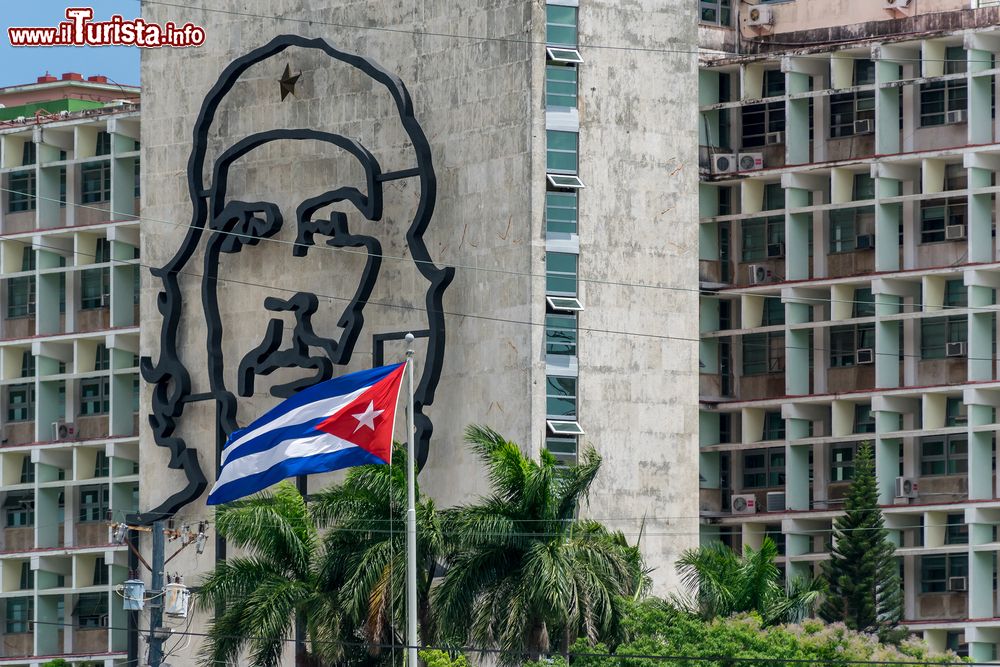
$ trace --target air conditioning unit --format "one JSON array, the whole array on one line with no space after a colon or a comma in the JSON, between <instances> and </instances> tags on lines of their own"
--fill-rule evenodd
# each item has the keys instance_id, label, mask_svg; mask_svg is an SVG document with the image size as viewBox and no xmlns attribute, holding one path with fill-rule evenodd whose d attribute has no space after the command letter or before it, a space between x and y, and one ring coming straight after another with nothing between
<instances>
[{"instance_id":1,"label":"air conditioning unit","mask_svg":"<svg viewBox=\"0 0 1000 667\"><path fill-rule=\"evenodd\" d=\"M738 156L738 171L750 171L763 169L764 165L762 153L740 153Z\"/></svg>"},{"instance_id":2,"label":"air conditioning unit","mask_svg":"<svg viewBox=\"0 0 1000 667\"><path fill-rule=\"evenodd\" d=\"M873 133L874 131L874 122L870 119L862 119L854 121L853 131L855 135Z\"/></svg>"},{"instance_id":3,"label":"air conditioning unit","mask_svg":"<svg viewBox=\"0 0 1000 667\"><path fill-rule=\"evenodd\" d=\"M778 132L770 132L765 135L765 141L766 145L770 145L785 144L785 134L782 130Z\"/></svg>"},{"instance_id":4,"label":"air conditioning unit","mask_svg":"<svg viewBox=\"0 0 1000 667\"><path fill-rule=\"evenodd\" d=\"M946 357L961 357L966 355L966 343L961 341L957 342L950 342L946 343Z\"/></svg>"},{"instance_id":5,"label":"air conditioning unit","mask_svg":"<svg viewBox=\"0 0 1000 667\"><path fill-rule=\"evenodd\" d=\"M766 508L767 512L782 512L786 510L785 492L768 492L766 495Z\"/></svg>"},{"instance_id":6,"label":"air conditioning unit","mask_svg":"<svg viewBox=\"0 0 1000 667\"><path fill-rule=\"evenodd\" d=\"M52 422L52 437L53 441L61 441L72 440L76 438L76 428L74 423L63 420Z\"/></svg>"},{"instance_id":7,"label":"air conditioning unit","mask_svg":"<svg viewBox=\"0 0 1000 667\"><path fill-rule=\"evenodd\" d=\"M865 234L856 236L856 250L867 250L874 249L875 245L875 234Z\"/></svg>"},{"instance_id":8,"label":"air conditioning unit","mask_svg":"<svg viewBox=\"0 0 1000 667\"><path fill-rule=\"evenodd\" d=\"M748 267L750 285L756 285L769 283L773 281L773 274L770 268L764 265L753 264Z\"/></svg>"},{"instance_id":9,"label":"air conditioning unit","mask_svg":"<svg viewBox=\"0 0 1000 667\"><path fill-rule=\"evenodd\" d=\"M26 117L24 116L19 116L14 119L14 122L18 123L22 123L22 124L26 122Z\"/></svg>"},{"instance_id":10,"label":"air conditioning unit","mask_svg":"<svg viewBox=\"0 0 1000 667\"><path fill-rule=\"evenodd\" d=\"M948 590L955 592L963 592L968 590L968 584L967 577L963 576L953 576L948 578Z\"/></svg>"},{"instance_id":11,"label":"air conditioning unit","mask_svg":"<svg viewBox=\"0 0 1000 667\"><path fill-rule=\"evenodd\" d=\"M916 498L918 494L918 484L914 479L906 477L897 477L895 480L895 497L900 498Z\"/></svg>"},{"instance_id":12,"label":"air conditioning unit","mask_svg":"<svg viewBox=\"0 0 1000 667\"><path fill-rule=\"evenodd\" d=\"M874 363L874 350L871 348L862 348L856 350L856 363L859 365L866 365Z\"/></svg>"},{"instance_id":13,"label":"air conditioning unit","mask_svg":"<svg viewBox=\"0 0 1000 667\"><path fill-rule=\"evenodd\" d=\"M756 500L754 494L738 494L731 497L731 512L734 514L748 515L757 513Z\"/></svg>"},{"instance_id":14,"label":"air conditioning unit","mask_svg":"<svg viewBox=\"0 0 1000 667\"><path fill-rule=\"evenodd\" d=\"M711 155L711 170L713 174L722 174L735 172L737 163L735 154L720 154Z\"/></svg>"},{"instance_id":15,"label":"air conditioning unit","mask_svg":"<svg viewBox=\"0 0 1000 667\"><path fill-rule=\"evenodd\" d=\"M888 9L900 9L908 7L910 5L912 0L883 0L883 8Z\"/></svg>"},{"instance_id":16,"label":"air conditioning unit","mask_svg":"<svg viewBox=\"0 0 1000 667\"><path fill-rule=\"evenodd\" d=\"M946 124L953 124L966 122L966 110L955 110L953 111L947 111L945 120Z\"/></svg>"},{"instance_id":17,"label":"air conditioning unit","mask_svg":"<svg viewBox=\"0 0 1000 667\"><path fill-rule=\"evenodd\" d=\"M966 225L958 224L953 225L947 225L945 231L946 240L962 240L966 238L967 234Z\"/></svg>"},{"instance_id":18,"label":"air conditioning unit","mask_svg":"<svg viewBox=\"0 0 1000 667\"><path fill-rule=\"evenodd\" d=\"M757 5L750 8L747 14L748 19L747 23L751 26L761 26L772 25L774 20L772 8L764 6Z\"/></svg>"},{"instance_id":19,"label":"air conditioning unit","mask_svg":"<svg viewBox=\"0 0 1000 667\"><path fill-rule=\"evenodd\" d=\"M766 250L768 258L779 258L784 257L785 251L784 244L779 242L780 243L774 243L768 244Z\"/></svg>"}]
</instances>

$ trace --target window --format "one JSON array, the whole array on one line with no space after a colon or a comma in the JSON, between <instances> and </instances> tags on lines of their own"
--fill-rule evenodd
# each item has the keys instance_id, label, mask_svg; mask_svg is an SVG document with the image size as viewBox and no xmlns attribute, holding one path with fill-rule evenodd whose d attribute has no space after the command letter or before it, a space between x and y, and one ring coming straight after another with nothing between
<instances>
[{"instance_id":1,"label":"window","mask_svg":"<svg viewBox=\"0 0 1000 667\"><path fill-rule=\"evenodd\" d=\"M29 317L35 315L36 293L36 284L34 276L23 276L7 279L7 318Z\"/></svg>"},{"instance_id":2,"label":"window","mask_svg":"<svg viewBox=\"0 0 1000 667\"><path fill-rule=\"evenodd\" d=\"M577 296L577 258L576 254L548 252L546 256L546 290L548 294L568 296Z\"/></svg>"},{"instance_id":3,"label":"window","mask_svg":"<svg viewBox=\"0 0 1000 667\"><path fill-rule=\"evenodd\" d=\"M106 585L109 583L108 570L105 560L103 556L99 556L95 560L94 568L93 585Z\"/></svg>"},{"instance_id":4,"label":"window","mask_svg":"<svg viewBox=\"0 0 1000 667\"><path fill-rule=\"evenodd\" d=\"M961 397L948 397L946 404L946 417L945 426L950 427L967 425L967 406Z\"/></svg>"},{"instance_id":5,"label":"window","mask_svg":"<svg viewBox=\"0 0 1000 667\"><path fill-rule=\"evenodd\" d=\"M87 269L81 272L81 310L105 307L109 304L110 290L110 267ZM96 264L111 262L110 243L107 239L100 239L96 242L94 259Z\"/></svg>"},{"instance_id":6,"label":"window","mask_svg":"<svg viewBox=\"0 0 1000 667\"><path fill-rule=\"evenodd\" d=\"M784 332L770 332L768 333L744 335L742 340L743 358L743 375L747 376L771 373L780 373L784 371L785 351Z\"/></svg>"},{"instance_id":7,"label":"window","mask_svg":"<svg viewBox=\"0 0 1000 667\"><path fill-rule=\"evenodd\" d=\"M969 657L969 647L965 636L965 632L961 631L948 631L946 635L946 649L952 651L961 657ZM995 660L995 655L989 659Z\"/></svg>"},{"instance_id":8,"label":"window","mask_svg":"<svg viewBox=\"0 0 1000 667\"><path fill-rule=\"evenodd\" d=\"M110 155L111 151L111 135L106 131L98 131L96 139L96 144L95 155L97 156Z\"/></svg>"},{"instance_id":9,"label":"window","mask_svg":"<svg viewBox=\"0 0 1000 667\"><path fill-rule=\"evenodd\" d=\"M14 172L9 175L8 185L9 189L7 212L12 213L36 210L36 177L34 169L29 171Z\"/></svg>"},{"instance_id":10,"label":"window","mask_svg":"<svg viewBox=\"0 0 1000 667\"><path fill-rule=\"evenodd\" d=\"M874 132L875 110L875 90L869 90L830 95L830 138L846 137ZM853 86L861 86L875 83L875 65L873 61L859 59L854 62Z\"/></svg>"},{"instance_id":11,"label":"window","mask_svg":"<svg viewBox=\"0 0 1000 667\"><path fill-rule=\"evenodd\" d=\"M557 459L559 465L564 466L576 465L577 459L577 439L574 437L551 437L546 437L545 444L546 449Z\"/></svg>"},{"instance_id":12,"label":"window","mask_svg":"<svg viewBox=\"0 0 1000 667\"><path fill-rule=\"evenodd\" d=\"M766 449L750 450L743 453L743 488L747 489L775 487L785 485L785 451L783 447Z\"/></svg>"},{"instance_id":13,"label":"window","mask_svg":"<svg viewBox=\"0 0 1000 667\"><path fill-rule=\"evenodd\" d=\"M576 191L547 191L546 196L546 233L571 234L577 233L578 207L578 199Z\"/></svg>"},{"instance_id":14,"label":"window","mask_svg":"<svg viewBox=\"0 0 1000 667\"><path fill-rule=\"evenodd\" d=\"M108 370L110 366L110 351L103 343L97 345L95 351L95 360L94 369L95 371Z\"/></svg>"},{"instance_id":15,"label":"window","mask_svg":"<svg viewBox=\"0 0 1000 667\"><path fill-rule=\"evenodd\" d=\"M920 327L921 337L921 358L925 360L946 358L947 343L963 342L967 341L967 318L963 316L947 316L949 317L922 318Z\"/></svg>"},{"instance_id":16,"label":"window","mask_svg":"<svg viewBox=\"0 0 1000 667\"><path fill-rule=\"evenodd\" d=\"M830 368L855 366L857 362L856 353L858 349L875 349L875 328L874 323L830 327Z\"/></svg>"},{"instance_id":17,"label":"window","mask_svg":"<svg viewBox=\"0 0 1000 667\"><path fill-rule=\"evenodd\" d=\"M74 614L77 619L77 626L82 629L107 627L108 617L108 598L106 593L89 593L79 595Z\"/></svg>"},{"instance_id":18,"label":"window","mask_svg":"<svg viewBox=\"0 0 1000 667\"><path fill-rule=\"evenodd\" d=\"M967 99L967 79L963 78L920 84L920 123L921 127L943 125L958 120L949 120L947 112L952 111L962 111L966 109ZM964 49L960 47L948 47L946 51L945 74L956 74L966 71L966 57Z\"/></svg>"},{"instance_id":19,"label":"window","mask_svg":"<svg viewBox=\"0 0 1000 667\"><path fill-rule=\"evenodd\" d=\"M731 25L731 0L700 0L700 22L726 27Z\"/></svg>"},{"instance_id":20,"label":"window","mask_svg":"<svg viewBox=\"0 0 1000 667\"><path fill-rule=\"evenodd\" d=\"M779 210L785 208L785 192L780 183L770 183L765 185L764 192L764 210Z\"/></svg>"},{"instance_id":21,"label":"window","mask_svg":"<svg viewBox=\"0 0 1000 667\"><path fill-rule=\"evenodd\" d=\"M30 454L26 454L22 459L21 468L19 478L19 483L24 484L33 483L35 480L35 466L31 460Z\"/></svg>"},{"instance_id":22,"label":"window","mask_svg":"<svg viewBox=\"0 0 1000 667\"><path fill-rule=\"evenodd\" d=\"M12 385L8 390L7 413L7 422L21 422L33 420L34 416L35 391L33 385Z\"/></svg>"},{"instance_id":23,"label":"window","mask_svg":"<svg viewBox=\"0 0 1000 667\"><path fill-rule=\"evenodd\" d=\"M870 404L856 404L854 407L854 433L875 433L876 428L875 417Z\"/></svg>"},{"instance_id":24,"label":"window","mask_svg":"<svg viewBox=\"0 0 1000 667\"><path fill-rule=\"evenodd\" d=\"M67 181L67 175L66 166L59 167L59 201L61 207L65 207L66 203Z\"/></svg>"},{"instance_id":25,"label":"window","mask_svg":"<svg viewBox=\"0 0 1000 667\"><path fill-rule=\"evenodd\" d=\"M967 292L963 279L947 280L945 286L944 305L948 307L962 308L967 307L968 303L967 298Z\"/></svg>"},{"instance_id":26,"label":"window","mask_svg":"<svg viewBox=\"0 0 1000 667\"><path fill-rule=\"evenodd\" d=\"M840 482L853 480L854 468L853 462L857 451L857 445L853 443L846 443L842 444L834 444L831 448L831 473L830 482Z\"/></svg>"},{"instance_id":27,"label":"window","mask_svg":"<svg viewBox=\"0 0 1000 667\"><path fill-rule=\"evenodd\" d=\"M24 561L20 565L19 590L25 590L33 588L34 584L33 571L30 566L30 562Z\"/></svg>"},{"instance_id":28,"label":"window","mask_svg":"<svg viewBox=\"0 0 1000 667\"><path fill-rule=\"evenodd\" d=\"M857 288L854 293L854 302L852 308L852 317L858 318L863 317L874 317L876 312L875 305L875 300L871 288Z\"/></svg>"},{"instance_id":29,"label":"window","mask_svg":"<svg viewBox=\"0 0 1000 667\"><path fill-rule=\"evenodd\" d=\"M837 209L829 212L829 253L851 252L857 250L857 238L860 233L874 231L874 207L855 207L857 208Z\"/></svg>"},{"instance_id":30,"label":"window","mask_svg":"<svg viewBox=\"0 0 1000 667\"><path fill-rule=\"evenodd\" d=\"M962 198L926 200L921 203L921 243L930 243L946 241L946 226L957 225L965 225L966 218L967 200Z\"/></svg>"},{"instance_id":31,"label":"window","mask_svg":"<svg viewBox=\"0 0 1000 667\"><path fill-rule=\"evenodd\" d=\"M111 178L109 162L105 161L84 164L81 168L81 195L82 203L96 203L108 201L110 197Z\"/></svg>"},{"instance_id":32,"label":"window","mask_svg":"<svg viewBox=\"0 0 1000 667\"><path fill-rule=\"evenodd\" d=\"M26 141L22 146L22 166L26 166L35 164L37 159L37 148L33 141Z\"/></svg>"},{"instance_id":33,"label":"window","mask_svg":"<svg viewBox=\"0 0 1000 667\"><path fill-rule=\"evenodd\" d=\"M80 416L89 416L105 414L109 412L109 378L93 378L80 381Z\"/></svg>"},{"instance_id":34,"label":"window","mask_svg":"<svg viewBox=\"0 0 1000 667\"><path fill-rule=\"evenodd\" d=\"M137 156L134 160L133 174L134 186L134 197L139 198L141 194L140 160Z\"/></svg>"},{"instance_id":35,"label":"window","mask_svg":"<svg viewBox=\"0 0 1000 667\"><path fill-rule=\"evenodd\" d=\"M31 493L9 493L4 503L7 528L19 528L34 526L34 499Z\"/></svg>"},{"instance_id":36,"label":"window","mask_svg":"<svg viewBox=\"0 0 1000 667\"><path fill-rule=\"evenodd\" d=\"M103 451L97 451L95 456L94 477L107 477L110 473L110 461L105 452Z\"/></svg>"},{"instance_id":37,"label":"window","mask_svg":"<svg viewBox=\"0 0 1000 667\"><path fill-rule=\"evenodd\" d=\"M947 521L945 539L945 545L960 545L969 543L969 526L965 522L965 517L963 513L947 514Z\"/></svg>"},{"instance_id":38,"label":"window","mask_svg":"<svg viewBox=\"0 0 1000 667\"><path fill-rule=\"evenodd\" d=\"M769 411L764 414L763 440L783 440L785 437L785 422L781 415L780 411Z\"/></svg>"},{"instance_id":39,"label":"window","mask_svg":"<svg viewBox=\"0 0 1000 667\"><path fill-rule=\"evenodd\" d=\"M921 592L929 593L948 592L948 577L968 576L968 554L950 554L946 555L924 556L920 557Z\"/></svg>"},{"instance_id":40,"label":"window","mask_svg":"<svg viewBox=\"0 0 1000 667\"><path fill-rule=\"evenodd\" d=\"M31 597L18 597L16 598L9 598L6 602L6 634L28 633L31 631L31 623L33 620L33 602Z\"/></svg>"},{"instance_id":41,"label":"window","mask_svg":"<svg viewBox=\"0 0 1000 667\"><path fill-rule=\"evenodd\" d=\"M780 325L785 323L785 309L780 297L765 296L762 317L762 326L769 326Z\"/></svg>"},{"instance_id":42,"label":"window","mask_svg":"<svg viewBox=\"0 0 1000 667\"><path fill-rule=\"evenodd\" d=\"M968 450L967 439L964 434L958 434L951 436L927 437L920 440L920 465L921 475L963 475L968 473Z\"/></svg>"},{"instance_id":43,"label":"window","mask_svg":"<svg viewBox=\"0 0 1000 667\"><path fill-rule=\"evenodd\" d=\"M742 147L747 148L766 146L766 134L774 132L783 132L785 128L785 102L780 100L772 102L749 105L742 107L741 113L742 125ZM774 97L784 95L784 74L778 70L769 70L764 73L764 80L763 93L765 97Z\"/></svg>"},{"instance_id":44,"label":"window","mask_svg":"<svg viewBox=\"0 0 1000 667\"><path fill-rule=\"evenodd\" d=\"M577 7L554 5L546 5L546 43L550 45L577 47Z\"/></svg>"},{"instance_id":45,"label":"window","mask_svg":"<svg viewBox=\"0 0 1000 667\"><path fill-rule=\"evenodd\" d=\"M853 184L853 189L852 200L857 201L871 200L875 198L875 181L868 173L859 173L854 175Z\"/></svg>"},{"instance_id":46,"label":"window","mask_svg":"<svg viewBox=\"0 0 1000 667\"><path fill-rule=\"evenodd\" d=\"M555 64L547 64L546 69L546 80L545 87L547 108L577 108L577 70L573 65Z\"/></svg>"},{"instance_id":47,"label":"window","mask_svg":"<svg viewBox=\"0 0 1000 667\"><path fill-rule=\"evenodd\" d=\"M578 134L574 132L546 130L547 144L547 171L555 173L566 173L573 174L577 173L578 163Z\"/></svg>"},{"instance_id":48,"label":"window","mask_svg":"<svg viewBox=\"0 0 1000 667\"><path fill-rule=\"evenodd\" d=\"M575 314L551 314L546 314L546 355L552 355L575 356L577 343L577 322Z\"/></svg>"},{"instance_id":49,"label":"window","mask_svg":"<svg viewBox=\"0 0 1000 667\"><path fill-rule=\"evenodd\" d=\"M105 513L109 506L108 499L109 493L107 485L82 487L80 493L79 522L90 522L103 521L105 518Z\"/></svg>"},{"instance_id":50,"label":"window","mask_svg":"<svg viewBox=\"0 0 1000 667\"><path fill-rule=\"evenodd\" d=\"M743 262L756 261L766 259L768 255L767 250L767 245L784 244L785 238L784 216L772 216L765 218L758 218L743 220L741 224L741 233L742 245L741 256Z\"/></svg>"},{"instance_id":51,"label":"window","mask_svg":"<svg viewBox=\"0 0 1000 667\"><path fill-rule=\"evenodd\" d=\"M546 400L547 416L551 418L558 418L575 417L577 409L577 379L572 377L552 376L546 376Z\"/></svg>"}]
</instances>

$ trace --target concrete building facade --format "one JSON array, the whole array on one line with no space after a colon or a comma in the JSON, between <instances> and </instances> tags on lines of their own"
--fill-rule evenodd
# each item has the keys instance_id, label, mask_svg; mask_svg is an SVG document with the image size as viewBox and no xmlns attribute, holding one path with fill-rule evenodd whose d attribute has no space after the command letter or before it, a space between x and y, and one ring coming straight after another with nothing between
<instances>
[{"instance_id":1,"label":"concrete building facade","mask_svg":"<svg viewBox=\"0 0 1000 667\"><path fill-rule=\"evenodd\" d=\"M3 521L0 546L0 665L35 667L59 655L75 666L125 664L128 620L114 588L128 577L128 547L109 544L109 519L121 520L138 509L139 453L138 423L139 279L139 88L110 83L105 77L67 73L58 78L47 75L30 84L0 89L0 350L0 495Z\"/></svg>"},{"instance_id":2,"label":"concrete building facade","mask_svg":"<svg viewBox=\"0 0 1000 667\"><path fill-rule=\"evenodd\" d=\"M997 288L1000 284L995 218L998 152L995 101L1000 12L996 4L963 0L844 0L836 3L699 0L701 177L701 539L722 540L735 548L756 547L767 534L777 539L788 578L813 574L828 554L832 521L840 512L859 443L870 440L875 450L880 501L896 544L905 592L905 623L939 649L952 648L982 661L996 660L1000 633L996 579L1000 504L995 471L998 385L996 346Z\"/></svg>"},{"instance_id":3,"label":"concrete building facade","mask_svg":"<svg viewBox=\"0 0 1000 667\"><path fill-rule=\"evenodd\" d=\"M424 410L435 426L420 486L443 507L472 499L485 490L484 472L461 439L467 424L489 423L536 456L544 445L568 462L590 443L604 456L604 469L584 512L637 540L645 517L644 549L661 592L675 587L673 561L683 549L697 544L697 392L696 197L697 115L675 99L697 95L696 23L692 3L640 1L626 8L603 0L399 4L322 2L227 2L208 11L152 4L144 7L150 21L196 22L206 28L205 46L181 51L151 50L143 52L143 256L151 266L163 266L176 251L192 217L188 164L194 121L207 93L230 62L284 33L323 38L339 49L369 57L405 82L432 153L438 183L434 217L423 238L435 264L455 267L455 279L444 295L446 351L434 402ZM293 313L266 313L261 294L287 299L299 290L317 294L316 332L338 332L344 297L352 294L371 251L331 247L319 236L304 258L292 257L298 204L334 186L366 187L356 164L317 142L275 141L234 163L227 177L226 202L273 202L286 224L271 237L219 261L218 291L225 370L233 371L238 357L259 343L270 318L291 325ZM411 147L400 132L395 108L370 81L312 49L293 47L242 72L214 115L202 177L211 180L214 159L253 132L305 127L355 138L375 155L384 171L412 169ZM427 328L426 283L414 267L402 232L419 195L413 179L387 183L385 216L374 222L339 204L321 212L347 212L352 232L378 237L382 259L377 282L364 307L365 329L342 372L370 367L378 347L386 363L403 359L403 341L375 342L376 336ZM192 375L192 396L207 396L206 320L201 302L203 247L198 249L179 278L185 310L178 332L178 354ZM185 481L143 422L142 431L141 509L155 508ZM214 480L216 417L212 404L192 402L178 419L176 433L195 449L206 477ZM302 374L294 368L255 378L252 395L239 396L237 421L244 424L278 402L270 390ZM216 562L211 544L201 557L185 551L170 565L193 581ZM160 353L159 322L143 322L141 352L155 363ZM212 517L202 498L178 511L175 522L192 524ZM161 282L143 277L142 304L153 313ZM285 69L300 75L293 94L282 100L278 81ZM196 642L176 654L181 662L198 649ZM308 481L311 490L331 481L317 476ZM425 357L425 343L417 338L417 364ZM144 391L141 412L149 413L150 396Z\"/></svg>"}]
</instances>

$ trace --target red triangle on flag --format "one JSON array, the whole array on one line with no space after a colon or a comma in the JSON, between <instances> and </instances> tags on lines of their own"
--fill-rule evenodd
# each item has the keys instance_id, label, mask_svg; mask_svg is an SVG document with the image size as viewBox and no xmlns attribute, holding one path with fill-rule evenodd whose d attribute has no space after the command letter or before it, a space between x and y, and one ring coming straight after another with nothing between
<instances>
[{"instance_id":1,"label":"red triangle on flag","mask_svg":"<svg viewBox=\"0 0 1000 667\"><path fill-rule=\"evenodd\" d=\"M393 430L398 396L405 365L401 365L398 369L367 389L353 401L316 426L317 430L323 431L355 445L367 451L389 464L391 458Z\"/></svg>"}]
</instances>

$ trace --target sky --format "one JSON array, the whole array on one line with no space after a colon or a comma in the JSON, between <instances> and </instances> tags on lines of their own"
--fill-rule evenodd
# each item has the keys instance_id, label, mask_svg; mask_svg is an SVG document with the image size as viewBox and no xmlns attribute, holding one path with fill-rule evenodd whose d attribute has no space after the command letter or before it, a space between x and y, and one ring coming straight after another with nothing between
<instances>
[{"instance_id":1,"label":"sky","mask_svg":"<svg viewBox=\"0 0 1000 667\"><path fill-rule=\"evenodd\" d=\"M139 64L140 48L133 47L11 47L7 33L8 26L54 26L66 19L64 12L67 6L93 7L96 20L107 20L113 14L120 14L125 19L134 19L142 14L139 0L0 0L0 87L30 83L47 71L57 77L66 72L77 72L87 76L101 74L120 84L139 85Z\"/></svg>"}]
</instances>

